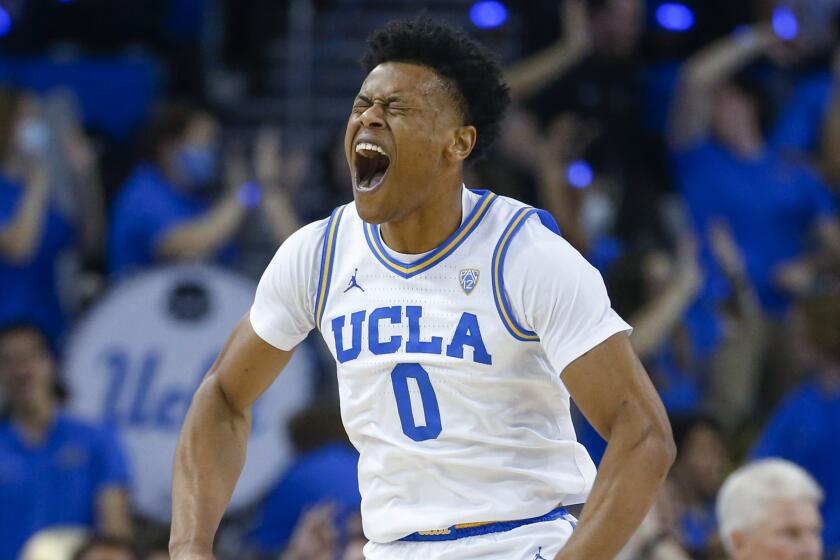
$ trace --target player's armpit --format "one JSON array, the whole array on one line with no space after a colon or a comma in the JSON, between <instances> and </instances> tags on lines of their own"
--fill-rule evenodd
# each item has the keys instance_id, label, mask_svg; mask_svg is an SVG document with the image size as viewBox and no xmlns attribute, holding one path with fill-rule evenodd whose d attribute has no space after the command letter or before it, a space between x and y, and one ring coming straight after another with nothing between
<instances>
[{"instance_id":1,"label":"player's armpit","mask_svg":"<svg viewBox=\"0 0 840 560\"><path fill-rule=\"evenodd\" d=\"M664 407L653 385L633 349L626 333L619 333L612 336L568 365L562 375L563 381L580 410L602 437L609 441L614 426L620 422L638 424L643 431L667 440L671 438L671 430Z\"/></svg>"}]
</instances>

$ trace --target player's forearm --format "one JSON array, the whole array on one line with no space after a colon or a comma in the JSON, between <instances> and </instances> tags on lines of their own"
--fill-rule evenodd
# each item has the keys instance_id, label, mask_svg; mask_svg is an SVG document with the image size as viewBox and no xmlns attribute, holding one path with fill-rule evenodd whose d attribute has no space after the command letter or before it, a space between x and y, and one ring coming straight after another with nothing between
<instances>
[{"instance_id":1,"label":"player's forearm","mask_svg":"<svg viewBox=\"0 0 840 560\"><path fill-rule=\"evenodd\" d=\"M227 402L217 377L211 375L203 383L196 394L187 417L176 451L173 478L173 510L170 549L173 559L191 558L190 554L206 554L209 559L215 535L245 461L247 441L251 423L250 413L237 411Z\"/></svg>"},{"instance_id":2,"label":"player's forearm","mask_svg":"<svg viewBox=\"0 0 840 560\"><path fill-rule=\"evenodd\" d=\"M617 420L592 491L582 513L580 521L573 535L555 560L604 560L614 558L638 527L653 504L657 491L663 482L675 456L675 452L670 430L651 424L623 423Z\"/></svg>"}]
</instances>

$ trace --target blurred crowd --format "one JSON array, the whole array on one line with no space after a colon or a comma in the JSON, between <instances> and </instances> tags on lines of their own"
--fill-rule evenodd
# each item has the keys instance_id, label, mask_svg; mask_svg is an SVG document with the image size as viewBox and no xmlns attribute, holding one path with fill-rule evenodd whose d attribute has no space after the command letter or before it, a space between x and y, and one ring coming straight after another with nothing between
<instances>
[{"instance_id":1,"label":"blurred crowd","mask_svg":"<svg viewBox=\"0 0 840 560\"><path fill-rule=\"evenodd\" d=\"M504 62L514 104L494 153L468 170L467 185L518 198L553 213L565 237L604 274L615 309L634 326L632 341L671 415L679 456L655 508L623 554L623 560L674 559L840 558L840 65L840 1L814 0L682 3L631 0L507 2L519 25L516 54ZM200 260L256 278L287 235L352 197L338 133L319 146L304 143L281 122L238 123L176 77L178 95L159 98L122 145L123 163L104 162L117 140L88 124L78 96L68 89L25 89L8 84L0 89L0 391L0 557L9 559L162 560L168 530L138 516L128 497L131 474L116 425L93 425L63 411L62 354L73 325L119 281L153 267ZM255 559L362 558L355 451L349 445L336 409L321 398L285 426L297 454L271 491L239 521L219 558ZM597 462L606 443L578 414L577 433ZM471 30L493 47L499 33L475 28ZM684 33L689 24L703 28L703 33Z\"/></svg>"}]
</instances>

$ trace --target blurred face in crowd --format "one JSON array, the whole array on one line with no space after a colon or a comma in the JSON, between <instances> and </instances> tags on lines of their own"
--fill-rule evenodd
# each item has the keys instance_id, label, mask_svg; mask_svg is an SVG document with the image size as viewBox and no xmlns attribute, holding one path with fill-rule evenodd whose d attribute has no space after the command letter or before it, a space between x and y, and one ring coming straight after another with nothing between
<instances>
[{"instance_id":1,"label":"blurred face in crowd","mask_svg":"<svg viewBox=\"0 0 840 560\"><path fill-rule=\"evenodd\" d=\"M10 135L7 145L14 155L26 158L35 158L44 156L49 146L51 131L49 126L44 120L40 101L36 95L28 93L21 93L17 98L17 106L9 127L5 133Z\"/></svg>"},{"instance_id":2,"label":"blurred face in crowd","mask_svg":"<svg viewBox=\"0 0 840 560\"><path fill-rule=\"evenodd\" d=\"M821 538L822 522L818 507L813 501L788 499L769 504L761 522L751 531L736 531L732 533L733 560L822 560L822 542Z\"/></svg>"},{"instance_id":3,"label":"blurred face in crowd","mask_svg":"<svg viewBox=\"0 0 840 560\"><path fill-rule=\"evenodd\" d=\"M725 447L718 432L711 427L700 424L687 435L678 459L678 468L682 474L681 481L693 484L695 493L706 499L713 499L722 484L725 462Z\"/></svg>"},{"instance_id":4,"label":"blurred face in crowd","mask_svg":"<svg viewBox=\"0 0 840 560\"><path fill-rule=\"evenodd\" d=\"M93 548L86 552L79 560L136 560L136 556L131 551L119 546L101 545Z\"/></svg>"},{"instance_id":5,"label":"blurred face in crowd","mask_svg":"<svg viewBox=\"0 0 840 560\"><path fill-rule=\"evenodd\" d=\"M216 179L219 168L218 155L218 145L220 133L219 125L214 117L206 113L197 113L187 126L181 139L171 156L172 160L171 168L176 183L189 191L200 191L213 184Z\"/></svg>"},{"instance_id":6,"label":"blurred face in crowd","mask_svg":"<svg viewBox=\"0 0 840 560\"><path fill-rule=\"evenodd\" d=\"M749 155L762 145L759 109L757 101L748 94L733 84L729 83L721 86L716 93L712 116L712 128L715 135L725 145L736 152Z\"/></svg>"},{"instance_id":7,"label":"blurred face in crowd","mask_svg":"<svg viewBox=\"0 0 840 560\"><path fill-rule=\"evenodd\" d=\"M7 400L17 406L33 405L52 399L55 373L55 362L46 341L40 333L28 328L21 328L6 333L0 336L0 382Z\"/></svg>"},{"instance_id":8,"label":"blurred face in crowd","mask_svg":"<svg viewBox=\"0 0 840 560\"><path fill-rule=\"evenodd\" d=\"M452 93L434 70L417 64L390 62L376 66L366 78L355 100L347 125L344 144L346 157L350 167L355 202L360 216L369 223L383 223L402 220L441 194L431 187L445 183L446 177L459 172L461 167L445 153L461 124L462 119ZM374 144L379 148L373 149L368 144Z\"/></svg>"},{"instance_id":9,"label":"blurred face in crowd","mask_svg":"<svg viewBox=\"0 0 840 560\"><path fill-rule=\"evenodd\" d=\"M644 27L644 6L641 0L608 0L605 5L592 16L592 29L595 36L595 44L609 55L620 57L625 57L633 55Z\"/></svg>"}]
</instances>

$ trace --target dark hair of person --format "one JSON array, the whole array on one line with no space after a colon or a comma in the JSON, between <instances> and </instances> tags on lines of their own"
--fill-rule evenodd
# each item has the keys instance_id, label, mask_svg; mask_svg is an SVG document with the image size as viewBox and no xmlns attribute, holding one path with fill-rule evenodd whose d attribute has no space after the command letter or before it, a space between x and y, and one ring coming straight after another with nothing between
<instances>
[{"instance_id":1,"label":"dark hair of person","mask_svg":"<svg viewBox=\"0 0 840 560\"><path fill-rule=\"evenodd\" d=\"M685 447L689 438L694 431L699 428L705 428L710 430L722 438L725 436L722 427L716 419L709 415L704 413L685 414L672 415L670 420L678 457L685 451Z\"/></svg>"},{"instance_id":2,"label":"dark hair of person","mask_svg":"<svg viewBox=\"0 0 840 560\"><path fill-rule=\"evenodd\" d=\"M53 359L58 361L58 352L51 342L45 331L39 326L31 322L21 320L0 324L0 345L7 336L23 332L27 332L36 335L50 354ZM68 391L57 374L53 382L53 392L57 402L62 405L68 398ZM7 402L4 406L0 407L0 420L4 420L8 418L10 411Z\"/></svg>"},{"instance_id":3,"label":"dark hair of person","mask_svg":"<svg viewBox=\"0 0 840 560\"><path fill-rule=\"evenodd\" d=\"M811 344L815 346L818 351L831 359L840 363L840 289L834 288L828 291L812 295L802 302L801 307L805 324L806 335Z\"/></svg>"},{"instance_id":4,"label":"dark hair of person","mask_svg":"<svg viewBox=\"0 0 840 560\"><path fill-rule=\"evenodd\" d=\"M339 408L332 406L311 406L298 412L289 420L288 427L289 435L296 452L301 454L311 451L329 443L350 443L343 425Z\"/></svg>"},{"instance_id":5,"label":"dark hair of person","mask_svg":"<svg viewBox=\"0 0 840 560\"><path fill-rule=\"evenodd\" d=\"M762 84L754 74L751 68L738 72L728 80L728 84L732 86L740 92L750 98L756 106L760 129L762 134L766 134L770 129L772 123L773 111L773 107L771 99L767 91L767 86Z\"/></svg>"},{"instance_id":6,"label":"dark hair of person","mask_svg":"<svg viewBox=\"0 0 840 560\"><path fill-rule=\"evenodd\" d=\"M129 540L114 537L102 536L93 536L78 550L72 558L72 560L85 560L88 553L99 548L118 548L130 552L135 559L139 558L135 545Z\"/></svg>"},{"instance_id":7,"label":"dark hair of person","mask_svg":"<svg viewBox=\"0 0 840 560\"><path fill-rule=\"evenodd\" d=\"M181 139L194 119L203 114L210 114L203 108L189 103L177 101L163 102L153 109L151 115L141 131L139 136L138 147L138 159L148 163L159 163L160 151L169 144L174 144Z\"/></svg>"},{"instance_id":8,"label":"dark hair of person","mask_svg":"<svg viewBox=\"0 0 840 560\"><path fill-rule=\"evenodd\" d=\"M613 308L623 317L631 317L647 302L646 283L644 264L647 253L633 249L615 261L608 267L605 281L610 296Z\"/></svg>"},{"instance_id":9,"label":"dark hair of person","mask_svg":"<svg viewBox=\"0 0 840 560\"><path fill-rule=\"evenodd\" d=\"M504 113L510 102L509 89L504 80L502 70L495 56L479 43L464 32L421 15L413 19L393 22L368 37L368 49L361 61L364 70L367 74L380 64L388 62L400 62L416 64L429 67L441 77L462 115L464 124L474 126L477 131L476 144L468 159L474 161L482 157L499 136Z\"/></svg>"},{"instance_id":10,"label":"dark hair of person","mask_svg":"<svg viewBox=\"0 0 840 560\"><path fill-rule=\"evenodd\" d=\"M0 88L0 162L6 157L9 149L14 141L13 134L15 125L23 96L19 91L6 88Z\"/></svg>"}]
</instances>

